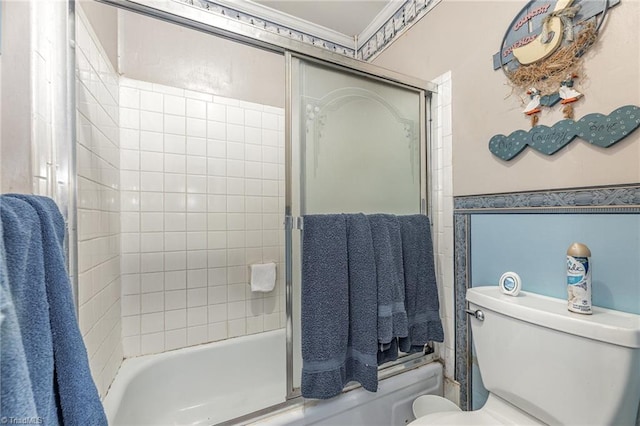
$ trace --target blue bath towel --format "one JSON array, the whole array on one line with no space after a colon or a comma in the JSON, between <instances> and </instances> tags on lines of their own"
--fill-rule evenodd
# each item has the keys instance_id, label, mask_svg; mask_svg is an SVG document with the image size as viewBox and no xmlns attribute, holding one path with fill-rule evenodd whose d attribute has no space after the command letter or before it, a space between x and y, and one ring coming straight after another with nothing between
<instances>
[{"instance_id":1,"label":"blue bath towel","mask_svg":"<svg viewBox=\"0 0 640 426\"><path fill-rule=\"evenodd\" d=\"M439 314L439 306L438 293L435 272L433 247L429 217L422 215L399 216L401 229L404 269L405 293L405 302L409 325L409 333L407 337L398 339L400 350L409 353L420 352L429 341L443 342L444 338L443 328Z\"/></svg>"},{"instance_id":2,"label":"blue bath towel","mask_svg":"<svg viewBox=\"0 0 640 426\"><path fill-rule=\"evenodd\" d=\"M340 394L347 381L346 362L348 348L349 326L349 294L346 220L344 215L306 215L304 219L302 258L301 306L302 354L303 360L301 390L303 397L326 399Z\"/></svg>"},{"instance_id":3,"label":"blue bath towel","mask_svg":"<svg viewBox=\"0 0 640 426\"><path fill-rule=\"evenodd\" d=\"M38 417L29 372L22 341L22 337L16 313L9 286L5 254L3 226L4 222L0 220L0 416L21 419Z\"/></svg>"},{"instance_id":4,"label":"blue bath towel","mask_svg":"<svg viewBox=\"0 0 640 426\"><path fill-rule=\"evenodd\" d=\"M377 371L377 352L378 348L377 325L377 286L375 260L372 235L368 219L364 214L346 214L348 259L349 299L349 352L347 362L347 378L359 382L367 390L373 392L377 391L378 384Z\"/></svg>"},{"instance_id":5,"label":"blue bath towel","mask_svg":"<svg viewBox=\"0 0 640 426\"><path fill-rule=\"evenodd\" d=\"M34 209L27 202L8 196L0 196L0 210L9 286L20 331L33 398L38 417L42 418L45 424L58 425L59 416L54 391L54 371L53 348L45 279L42 235L39 217ZM22 394L29 399L29 391L22 386L14 390L5 387L5 376L2 375L2 393ZM6 382L11 384L11 378Z\"/></svg>"},{"instance_id":6,"label":"blue bath towel","mask_svg":"<svg viewBox=\"0 0 640 426\"><path fill-rule=\"evenodd\" d=\"M376 265L378 300L378 340L380 344L389 344L394 337L406 337L408 333L407 317L404 302L404 278L402 254L402 243L399 223L396 216L383 214L368 215L371 228Z\"/></svg>"},{"instance_id":7,"label":"blue bath towel","mask_svg":"<svg viewBox=\"0 0 640 426\"><path fill-rule=\"evenodd\" d=\"M54 201L46 197L19 195L10 195L29 203L38 214L41 224L44 264L44 269L49 310L50 330L53 337L53 353L57 396L64 425L107 425L106 416L90 372L87 354L76 317L70 281L67 273L63 246L65 230L64 220Z\"/></svg>"}]
</instances>

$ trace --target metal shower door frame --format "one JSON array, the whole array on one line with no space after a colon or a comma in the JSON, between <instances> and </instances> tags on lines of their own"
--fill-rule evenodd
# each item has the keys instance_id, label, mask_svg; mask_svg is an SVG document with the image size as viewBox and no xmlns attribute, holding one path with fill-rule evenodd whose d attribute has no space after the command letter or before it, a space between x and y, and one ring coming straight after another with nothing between
<instances>
[{"instance_id":1,"label":"metal shower door frame","mask_svg":"<svg viewBox=\"0 0 640 426\"><path fill-rule=\"evenodd\" d=\"M294 323L293 319L294 301L293 287L296 282L293 260L294 250L300 250L300 232L293 233L302 229L301 214L301 199L303 198L301 184L296 178L301 176L298 164L293 159L299 157L301 141L296 139L300 135L294 135L294 105L297 92L294 86L298 81L294 65L295 60L315 64L344 73L389 85L395 86L415 92L419 97L419 120L420 198L420 213L431 216L431 192L427 190L431 181L431 169L428 165L431 137L432 109L432 96L435 92L431 82L423 82L418 86L412 84L414 80L407 78L405 82L397 74L390 78L382 75L384 70L371 64L354 61L348 65L332 62L320 57L308 56L297 52L285 51L286 72L285 87L286 91L285 110L285 241L286 344L287 400L298 398L301 394L300 389L294 387ZM415 354L402 357L380 369L379 374L380 378L388 377L418 366L430 361L422 354ZM380 70L379 75L374 72Z\"/></svg>"}]
</instances>

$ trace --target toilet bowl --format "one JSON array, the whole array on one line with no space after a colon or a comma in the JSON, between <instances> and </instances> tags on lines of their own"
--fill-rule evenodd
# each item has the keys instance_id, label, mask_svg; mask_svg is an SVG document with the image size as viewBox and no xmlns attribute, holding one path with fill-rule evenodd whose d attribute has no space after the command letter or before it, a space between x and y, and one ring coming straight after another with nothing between
<instances>
[{"instance_id":1,"label":"toilet bowl","mask_svg":"<svg viewBox=\"0 0 640 426\"><path fill-rule=\"evenodd\" d=\"M460 412L461 410L455 403L437 395L422 395L414 400L412 407L413 414L416 419L430 414L444 412Z\"/></svg>"}]
</instances>

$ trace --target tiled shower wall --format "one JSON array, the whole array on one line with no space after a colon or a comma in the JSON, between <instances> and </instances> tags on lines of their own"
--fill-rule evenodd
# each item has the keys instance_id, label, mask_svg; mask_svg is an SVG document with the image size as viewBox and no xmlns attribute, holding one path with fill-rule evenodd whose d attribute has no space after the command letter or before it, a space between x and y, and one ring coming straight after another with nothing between
<instances>
[{"instance_id":1,"label":"tiled shower wall","mask_svg":"<svg viewBox=\"0 0 640 426\"><path fill-rule=\"evenodd\" d=\"M454 250L453 227L452 155L452 134L451 117L452 113L451 96L452 88L451 73L447 72L433 81L439 86L435 108L435 137L432 144L432 178L433 226L437 280L439 284L440 308L445 334L445 341L440 347L440 353L445 361L445 377L450 380L445 381L445 397L458 404L458 393L457 384L453 382L454 378L455 356L455 320L454 291L454 265L453 256Z\"/></svg>"},{"instance_id":2,"label":"tiled shower wall","mask_svg":"<svg viewBox=\"0 0 640 426\"><path fill-rule=\"evenodd\" d=\"M282 109L129 79L120 78L121 197L122 303L124 351L126 357L157 352L281 328L284 324L284 239L282 221L284 214L284 113ZM278 267L276 290L269 293L251 293L248 264L275 261Z\"/></svg>"},{"instance_id":3,"label":"tiled shower wall","mask_svg":"<svg viewBox=\"0 0 640 426\"><path fill-rule=\"evenodd\" d=\"M77 180L78 202L79 323L88 353L92 374L101 396L105 395L123 359L121 336L120 236L119 141L118 78L83 14L78 12L77 27L76 59L77 125Z\"/></svg>"}]
</instances>

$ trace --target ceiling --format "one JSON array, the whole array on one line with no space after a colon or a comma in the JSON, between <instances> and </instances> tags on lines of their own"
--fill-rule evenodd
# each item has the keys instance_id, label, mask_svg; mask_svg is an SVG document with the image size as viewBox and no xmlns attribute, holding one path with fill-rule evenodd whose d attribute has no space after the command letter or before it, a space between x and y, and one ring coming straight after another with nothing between
<instances>
[{"instance_id":1,"label":"ceiling","mask_svg":"<svg viewBox=\"0 0 640 426\"><path fill-rule=\"evenodd\" d=\"M397 10L405 1L400 0L255 0L255 2L289 15L338 32L351 37L361 34L375 19L378 15L390 6Z\"/></svg>"}]
</instances>

